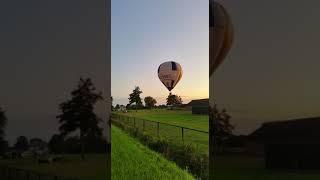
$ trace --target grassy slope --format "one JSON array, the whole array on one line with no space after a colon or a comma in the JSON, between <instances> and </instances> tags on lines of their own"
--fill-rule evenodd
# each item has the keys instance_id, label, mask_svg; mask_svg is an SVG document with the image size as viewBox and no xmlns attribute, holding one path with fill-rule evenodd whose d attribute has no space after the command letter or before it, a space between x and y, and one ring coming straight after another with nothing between
<instances>
[{"instance_id":1,"label":"grassy slope","mask_svg":"<svg viewBox=\"0 0 320 180\"><path fill-rule=\"evenodd\" d=\"M163 122L170 124L187 127L194 129L202 130L204 131L208 131L208 115L193 115L190 111L176 110L154 109L152 110L139 110L137 111L133 110L127 113L116 112L116 114L127 116L140 118L154 121ZM208 134L204 133L201 133L185 129L184 132L184 143L192 143L198 146L200 152L204 153L208 153ZM178 143L182 143L181 132L181 128L174 127L165 125L160 125L160 136L165 137L165 138ZM157 136L157 127L155 123L145 123L145 131L151 135ZM142 122L137 120L135 126L142 130L143 125ZM133 121L131 121L131 126L133 126Z\"/></svg>"},{"instance_id":2,"label":"grassy slope","mask_svg":"<svg viewBox=\"0 0 320 180\"><path fill-rule=\"evenodd\" d=\"M142 145L119 129L113 126L112 131L112 179L137 179L141 180L146 179L169 179L167 180L176 179L193 179L193 177L186 172L187 171L182 170L173 163L168 161L158 154L150 150Z\"/></svg>"}]
</instances>

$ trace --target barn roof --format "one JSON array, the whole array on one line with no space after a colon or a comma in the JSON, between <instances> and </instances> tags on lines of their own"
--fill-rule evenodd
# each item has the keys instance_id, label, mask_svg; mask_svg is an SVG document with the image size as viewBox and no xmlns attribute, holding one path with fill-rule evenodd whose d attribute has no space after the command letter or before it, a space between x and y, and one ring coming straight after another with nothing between
<instances>
[{"instance_id":1,"label":"barn roof","mask_svg":"<svg viewBox=\"0 0 320 180\"><path fill-rule=\"evenodd\" d=\"M208 99L203 99L193 100L187 104L189 105L187 106L209 106L209 99L207 98Z\"/></svg>"},{"instance_id":2,"label":"barn roof","mask_svg":"<svg viewBox=\"0 0 320 180\"><path fill-rule=\"evenodd\" d=\"M254 140L273 141L295 141L299 140L306 141L319 141L320 143L320 117L310 117L312 118L295 119L283 121L277 121L265 123L259 128L251 134L249 135L250 139Z\"/></svg>"}]
</instances>

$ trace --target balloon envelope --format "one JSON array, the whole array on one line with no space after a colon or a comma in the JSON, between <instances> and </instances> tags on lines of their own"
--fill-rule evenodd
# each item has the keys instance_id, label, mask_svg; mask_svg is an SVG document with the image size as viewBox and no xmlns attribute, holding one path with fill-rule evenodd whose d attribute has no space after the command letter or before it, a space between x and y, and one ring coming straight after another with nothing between
<instances>
[{"instance_id":1,"label":"balloon envelope","mask_svg":"<svg viewBox=\"0 0 320 180\"><path fill-rule=\"evenodd\" d=\"M210 77L213 73L222 62L226 56L230 49L233 42L233 28L230 17L227 12L223 6L213 1L210 1L209 12L210 15L209 20L210 27L209 32L209 59L210 69L209 71Z\"/></svg>"},{"instance_id":2,"label":"balloon envelope","mask_svg":"<svg viewBox=\"0 0 320 180\"><path fill-rule=\"evenodd\" d=\"M161 64L158 69L158 76L160 80L165 86L170 92L174 87L175 87L182 77L183 72L182 69L181 65L179 63L171 61L169 61Z\"/></svg>"}]
</instances>

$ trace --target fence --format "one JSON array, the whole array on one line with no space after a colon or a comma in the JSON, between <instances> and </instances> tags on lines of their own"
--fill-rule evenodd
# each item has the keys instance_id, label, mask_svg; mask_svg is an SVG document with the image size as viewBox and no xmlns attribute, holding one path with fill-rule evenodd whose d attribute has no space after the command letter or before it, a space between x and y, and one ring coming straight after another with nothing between
<instances>
[{"instance_id":1,"label":"fence","mask_svg":"<svg viewBox=\"0 0 320 180\"><path fill-rule=\"evenodd\" d=\"M4 166L0 166L0 179L3 180L78 180L78 178L63 177L52 175L41 173L36 172L28 170L21 169L10 167Z\"/></svg>"},{"instance_id":2,"label":"fence","mask_svg":"<svg viewBox=\"0 0 320 180\"><path fill-rule=\"evenodd\" d=\"M208 147L209 139L208 132L196 129L175 125L162 122L153 121L139 118L122 115L116 114L111 115L112 121L116 121L124 125L136 128L141 131L151 135L155 137L165 137L168 141L180 143L192 144L196 145L200 152L204 153L208 153Z\"/></svg>"}]
</instances>

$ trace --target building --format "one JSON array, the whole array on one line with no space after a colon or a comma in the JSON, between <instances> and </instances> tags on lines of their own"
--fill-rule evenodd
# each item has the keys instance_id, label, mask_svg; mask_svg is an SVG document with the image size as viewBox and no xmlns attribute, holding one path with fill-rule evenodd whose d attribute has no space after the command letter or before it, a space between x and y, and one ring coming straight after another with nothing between
<instances>
[{"instance_id":1,"label":"building","mask_svg":"<svg viewBox=\"0 0 320 180\"><path fill-rule=\"evenodd\" d=\"M253 132L250 136L250 141L262 144L264 154L265 164L266 168L271 169L320 169L320 117L313 117L315 118L293 119L295 120L272 122L263 124L260 128Z\"/></svg>"},{"instance_id":2,"label":"building","mask_svg":"<svg viewBox=\"0 0 320 180\"><path fill-rule=\"evenodd\" d=\"M193 100L187 104L190 108L191 106L192 114L209 114L209 99L199 99L197 100Z\"/></svg>"}]
</instances>

